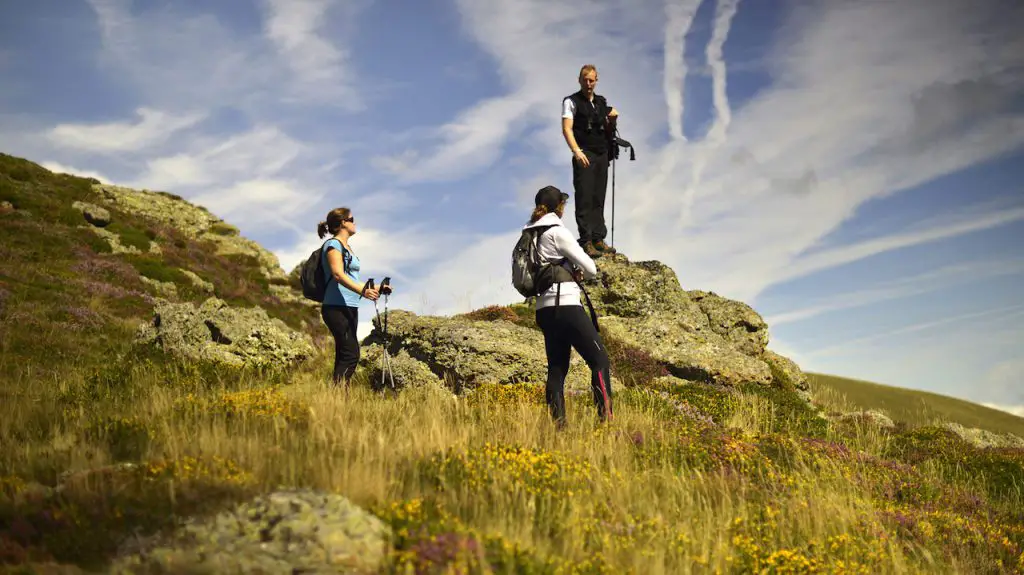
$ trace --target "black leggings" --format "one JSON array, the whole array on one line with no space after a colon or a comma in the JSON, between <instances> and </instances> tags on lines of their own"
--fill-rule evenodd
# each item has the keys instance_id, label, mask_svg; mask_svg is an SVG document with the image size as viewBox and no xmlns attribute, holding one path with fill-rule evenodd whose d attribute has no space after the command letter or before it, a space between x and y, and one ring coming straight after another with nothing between
<instances>
[{"instance_id":1,"label":"black leggings","mask_svg":"<svg viewBox=\"0 0 1024 575\"><path fill-rule=\"evenodd\" d=\"M333 381L336 385L343 380L347 382L354 372L359 358L360 350L357 334L358 318L358 308L347 306L322 306L321 313L323 319L335 340L335 357L333 373Z\"/></svg>"},{"instance_id":2,"label":"black leggings","mask_svg":"<svg viewBox=\"0 0 1024 575\"><path fill-rule=\"evenodd\" d=\"M571 348L576 349L592 371L591 385L598 415L601 420L609 420L612 415L612 396L609 359L601 337L595 328L591 319L580 305L540 307L536 312L536 321L544 334L548 368L546 387L546 400L552 416L559 424L565 424L564 383L570 364Z\"/></svg>"}]
</instances>

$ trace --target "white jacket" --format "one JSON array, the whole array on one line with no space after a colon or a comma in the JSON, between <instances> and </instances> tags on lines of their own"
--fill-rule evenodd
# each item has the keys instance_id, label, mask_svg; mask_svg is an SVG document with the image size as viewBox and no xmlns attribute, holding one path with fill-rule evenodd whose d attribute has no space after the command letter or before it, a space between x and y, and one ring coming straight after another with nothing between
<instances>
[{"instance_id":1,"label":"white jacket","mask_svg":"<svg viewBox=\"0 0 1024 575\"><path fill-rule=\"evenodd\" d=\"M556 213L547 213L534 223L525 225L523 229L541 226L554 225L550 229L544 230L539 239L538 251L543 260L551 262L567 258L568 260L564 265L567 269L572 270L570 262L582 271L585 280L594 279L597 274L596 264L591 257L587 255L568 229L564 225ZM555 283L536 299L536 309L555 305L557 293L559 305L582 305L579 286L573 281Z\"/></svg>"}]
</instances>

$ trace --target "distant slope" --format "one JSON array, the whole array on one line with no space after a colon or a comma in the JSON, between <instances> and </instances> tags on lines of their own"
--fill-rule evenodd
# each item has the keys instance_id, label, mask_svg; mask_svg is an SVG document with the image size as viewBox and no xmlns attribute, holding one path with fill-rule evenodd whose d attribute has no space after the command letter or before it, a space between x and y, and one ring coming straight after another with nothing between
<instances>
[{"instance_id":1,"label":"distant slope","mask_svg":"<svg viewBox=\"0 0 1024 575\"><path fill-rule=\"evenodd\" d=\"M928 424L938 420L958 423L967 427L978 428L997 433L1011 433L1024 438L1024 419L1015 415L964 400L938 394L823 374L807 373L808 379L815 398L837 394L846 400L850 409L877 409L886 412L892 419L914 425Z\"/></svg>"}]
</instances>

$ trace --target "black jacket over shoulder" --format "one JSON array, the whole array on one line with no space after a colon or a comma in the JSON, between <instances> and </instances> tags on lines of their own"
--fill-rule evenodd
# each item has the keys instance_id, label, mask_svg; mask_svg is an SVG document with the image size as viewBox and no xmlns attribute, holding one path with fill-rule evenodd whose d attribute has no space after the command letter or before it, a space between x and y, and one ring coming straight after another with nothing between
<instances>
[{"instance_id":1,"label":"black jacket over shoulder","mask_svg":"<svg viewBox=\"0 0 1024 575\"><path fill-rule=\"evenodd\" d=\"M611 109L603 96L593 94L593 104L583 95L582 91L578 91L566 97L573 100L575 107L572 130L576 141L580 148L588 152L599 154L607 152L607 144L605 130L605 121Z\"/></svg>"}]
</instances>

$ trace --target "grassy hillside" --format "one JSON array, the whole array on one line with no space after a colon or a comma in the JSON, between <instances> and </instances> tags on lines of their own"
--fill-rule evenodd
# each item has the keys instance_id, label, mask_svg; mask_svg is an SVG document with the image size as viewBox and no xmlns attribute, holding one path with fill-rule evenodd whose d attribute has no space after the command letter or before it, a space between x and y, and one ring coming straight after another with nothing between
<instances>
[{"instance_id":1,"label":"grassy hillside","mask_svg":"<svg viewBox=\"0 0 1024 575\"><path fill-rule=\"evenodd\" d=\"M91 188L93 180L53 173L31 162L0 153L0 201L12 205L14 210L0 214L0 379L58 379L75 370L88 370L101 366L126 349L139 322L149 320L153 299L162 293L155 282L172 283L177 293L171 300L199 302L212 294L235 305L259 305L297 329L314 325L307 308L276 298L255 257L244 254L219 255L213 243L188 236L178 229L104 204L112 222L102 230L114 235L123 246L134 246L136 253L113 253L110 243L87 222L75 202L100 203ZM186 273L191 271L212 284L212 293L200 289ZM223 233L237 233L228 225Z\"/></svg>"},{"instance_id":2,"label":"grassy hillside","mask_svg":"<svg viewBox=\"0 0 1024 575\"><path fill-rule=\"evenodd\" d=\"M279 299L252 259L217 256L213 246L113 208L111 229L125 243L134 242L141 254L111 253L71 204L92 199L88 180L50 173L28 162L0 155L0 200L15 207L0 213L0 569L16 573L105 571L129 541L172 532L178 520L211 515L256 494L293 486L341 494L386 523L392 531L384 560L373 572L390 574L493 573L559 574L770 573L1024 573L1024 450L977 448L942 428L927 425L886 432L861 421L831 426L790 390L753 386L732 390L667 382L648 355L611 345L613 370L627 385L615 391L616 420L597 427L588 395L568 395L569 426L558 433L547 416L540 385L485 386L458 398L436 386L405 390L396 398L374 394L360 378L348 393L325 385L332 354L325 353L288 371L244 371L176 360L129 345L136 325L147 318L157 288L142 277L175 283L181 299L204 299L180 270L187 269L212 282L215 294L236 304L259 304L296 327L320 326L315 312ZM533 322L529 315L498 306L466 315L492 321ZM166 555L153 554L142 572L209 573L160 563ZM293 560L326 561L315 552ZM227 560L258 559L226 553Z\"/></svg>"},{"instance_id":3,"label":"grassy hillside","mask_svg":"<svg viewBox=\"0 0 1024 575\"><path fill-rule=\"evenodd\" d=\"M901 421L914 425L926 425L941 421L958 423L966 427L983 429L995 433L1011 433L1024 439L1024 418L1002 411L959 399L929 392L896 387L858 380L827 375L809 373L808 378L815 396L832 396L830 401L844 405L845 411L875 409L883 411L896 421Z\"/></svg>"}]
</instances>

